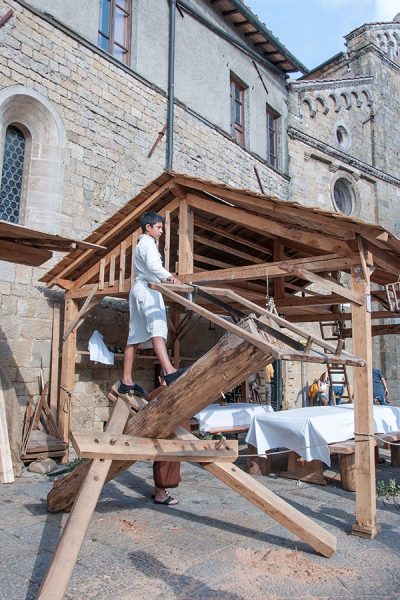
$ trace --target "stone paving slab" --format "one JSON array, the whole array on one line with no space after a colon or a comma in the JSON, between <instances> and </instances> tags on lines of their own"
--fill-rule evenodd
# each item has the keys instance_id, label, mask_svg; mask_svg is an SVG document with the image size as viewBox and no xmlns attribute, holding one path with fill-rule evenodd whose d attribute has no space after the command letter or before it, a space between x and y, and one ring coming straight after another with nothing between
<instances>
[{"instance_id":1,"label":"stone paving slab","mask_svg":"<svg viewBox=\"0 0 400 600\"><path fill-rule=\"evenodd\" d=\"M292 598L399 599L400 512L393 506L379 502L378 519L382 533L372 541L349 535L355 512L355 495L332 485L321 487L272 476L256 478L302 512L309 516L338 538L338 551L330 560L321 557L284 528L196 465L182 465L183 484L173 492L180 502L176 507L157 506L150 498L152 490L152 472L150 463L138 463L105 487L85 540L65 598L71 600L197 599L262 600ZM0 486L0 559L3 567L0 574L0 600L33 600L49 564L66 515L47 513L45 500L52 483L49 477L25 473L15 484ZM386 464L378 467L377 479L400 478L399 471Z\"/></svg>"}]
</instances>

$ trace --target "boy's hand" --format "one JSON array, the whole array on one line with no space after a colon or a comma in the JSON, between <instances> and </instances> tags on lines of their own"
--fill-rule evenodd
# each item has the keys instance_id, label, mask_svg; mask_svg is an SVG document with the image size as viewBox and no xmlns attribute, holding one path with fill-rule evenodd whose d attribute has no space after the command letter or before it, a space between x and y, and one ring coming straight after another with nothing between
<instances>
[{"instance_id":1,"label":"boy's hand","mask_svg":"<svg viewBox=\"0 0 400 600\"><path fill-rule=\"evenodd\" d=\"M165 281L168 283L179 284L181 283L179 279L172 275Z\"/></svg>"}]
</instances>

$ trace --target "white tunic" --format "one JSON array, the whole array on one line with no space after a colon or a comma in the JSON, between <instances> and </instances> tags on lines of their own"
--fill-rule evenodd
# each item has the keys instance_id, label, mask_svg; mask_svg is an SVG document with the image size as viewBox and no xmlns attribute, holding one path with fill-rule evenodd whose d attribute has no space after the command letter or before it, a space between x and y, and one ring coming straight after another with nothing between
<instances>
[{"instance_id":1,"label":"white tunic","mask_svg":"<svg viewBox=\"0 0 400 600\"><path fill-rule=\"evenodd\" d=\"M163 337L166 341L168 332L165 306L162 295L158 292L148 287L148 282L160 283L172 275L162 266L162 260L155 241L151 236L144 234L140 238L134 253L134 264L135 278L129 294L129 301L130 315L128 345L144 343L154 337Z\"/></svg>"}]
</instances>

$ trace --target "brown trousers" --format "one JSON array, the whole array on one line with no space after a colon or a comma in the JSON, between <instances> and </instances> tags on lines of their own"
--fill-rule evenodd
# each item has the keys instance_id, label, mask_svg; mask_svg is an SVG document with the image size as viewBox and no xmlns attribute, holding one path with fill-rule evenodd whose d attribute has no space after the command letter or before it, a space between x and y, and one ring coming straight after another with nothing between
<instances>
[{"instance_id":1,"label":"brown trousers","mask_svg":"<svg viewBox=\"0 0 400 600\"><path fill-rule=\"evenodd\" d=\"M180 468L180 462L164 461L155 461L153 464L153 473L154 483L156 487L165 489L166 488L173 488L177 487L181 481ZM149 393L148 400L151 401L161 393L164 390L166 386L160 386ZM188 421L181 425L190 432L190 425Z\"/></svg>"}]
</instances>

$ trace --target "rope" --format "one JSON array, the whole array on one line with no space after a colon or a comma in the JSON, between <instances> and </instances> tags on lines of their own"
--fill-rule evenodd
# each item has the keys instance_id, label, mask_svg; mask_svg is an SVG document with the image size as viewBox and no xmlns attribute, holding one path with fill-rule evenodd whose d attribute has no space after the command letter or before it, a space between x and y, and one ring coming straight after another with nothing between
<instances>
[{"instance_id":1,"label":"rope","mask_svg":"<svg viewBox=\"0 0 400 600\"><path fill-rule=\"evenodd\" d=\"M72 397L72 391L61 385L60 384L60 388L66 393L63 404L62 408L63 412L68 413L71 411Z\"/></svg>"}]
</instances>

